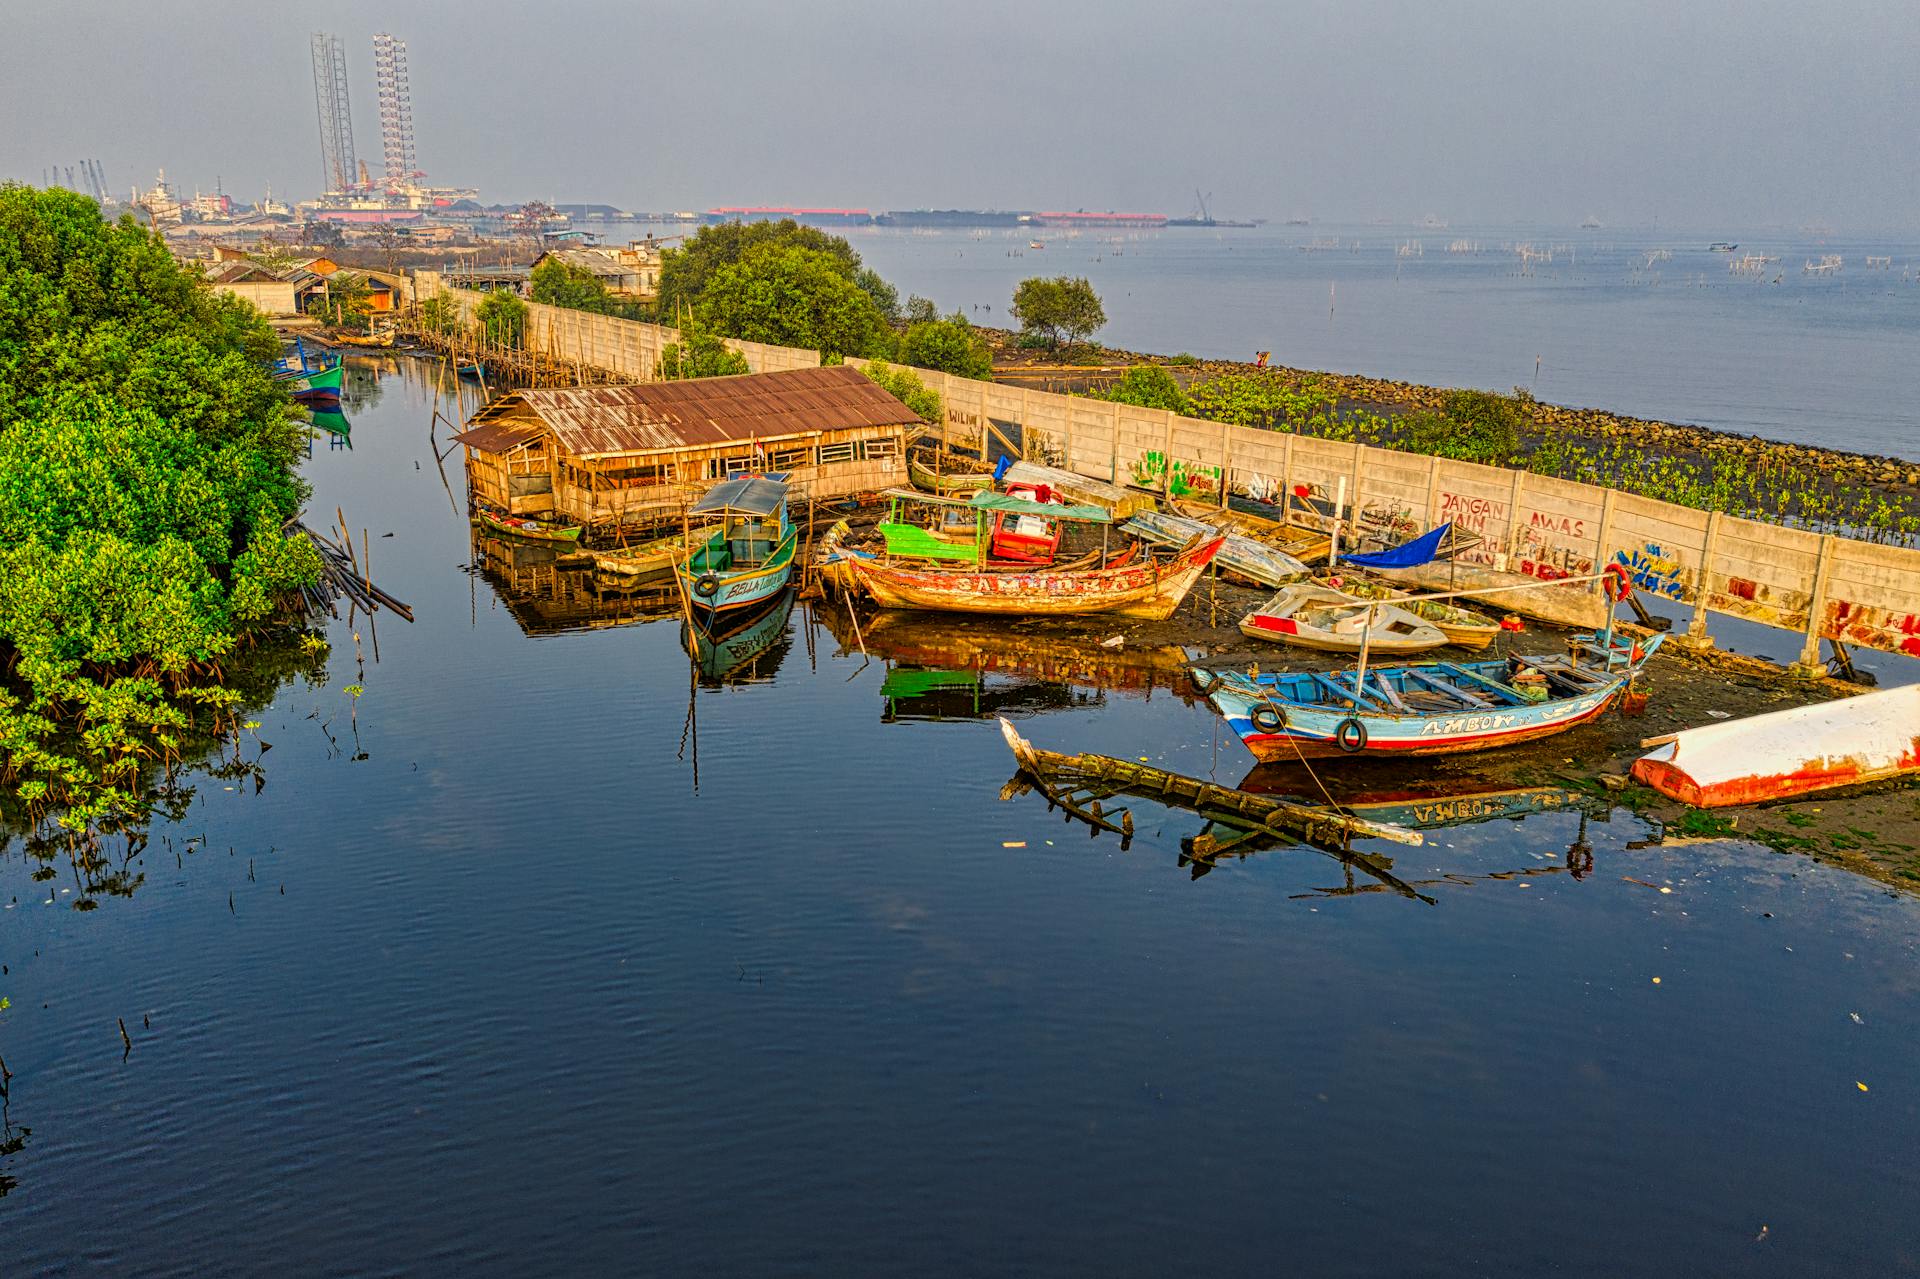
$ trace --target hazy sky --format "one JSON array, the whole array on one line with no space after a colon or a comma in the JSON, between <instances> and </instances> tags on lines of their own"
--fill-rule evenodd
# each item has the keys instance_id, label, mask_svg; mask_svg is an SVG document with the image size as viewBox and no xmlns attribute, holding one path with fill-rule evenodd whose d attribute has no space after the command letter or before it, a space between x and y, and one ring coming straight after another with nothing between
<instances>
[{"instance_id":1,"label":"hazy sky","mask_svg":"<svg viewBox=\"0 0 1920 1279\"><path fill-rule=\"evenodd\" d=\"M1430 211L1458 222L1603 221L1712 227L1826 221L1845 229L1920 225L1920 0L1533 0L1374 0L1262 4L1047 0L635 3L616 0L334 0L315 6L203 0L0 0L0 176L38 182L45 167L97 156L119 192L164 165L177 187L307 197L323 184L308 49L316 25L346 40L359 156L380 171L370 38L385 29L409 41L418 157L431 182L478 186L485 201L599 201L642 210L745 204L1126 209L1186 213L1196 186L1212 192L1216 216L1414 219Z\"/></svg>"}]
</instances>

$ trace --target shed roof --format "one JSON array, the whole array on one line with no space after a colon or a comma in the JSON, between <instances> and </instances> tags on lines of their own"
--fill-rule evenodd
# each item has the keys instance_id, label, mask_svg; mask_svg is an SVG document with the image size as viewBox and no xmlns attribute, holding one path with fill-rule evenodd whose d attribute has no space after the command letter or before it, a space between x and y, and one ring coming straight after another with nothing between
<instances>
[{"instance_id":1,"label":"shed roof","mask_svg":"<svg viewBox=\"0 0 1920 1279\"><path fill-rule=\"evenodd\" d=\"M832 366L778 372L607 387L525 389L500 398L476 417L476 428L510 416L525 421L528 412L552 432L567 453L582 458L705 447L749 439L767 441L822 432L919 423L918 415L852 367Z\"/></svg>"},{"instance_id":2,"label":"shed roof","mask_svg":"<svg viewBox=\"0 0 1920 1279\"><path fill-rule=\"evenodd\" d=\"M569 267L587 272L601 278L617 278L633 275L639 270L638 266L623 264L609 252L588 248L552 248L543 253L534 265L546 259L554 259Z\"/></svg>"},{"instance_id":3,"label":"shed roof","mask_svg":"<svg viewBox=\"0 0 1920 1279\"><path fill-rule=\"evenodd\" d=\"M453 437L456 442L466 445L479 452L497 455L506 453L537 438L545 432L541 424L523 419L495 418L475 426Z\"/></svg>"}]
</instances>

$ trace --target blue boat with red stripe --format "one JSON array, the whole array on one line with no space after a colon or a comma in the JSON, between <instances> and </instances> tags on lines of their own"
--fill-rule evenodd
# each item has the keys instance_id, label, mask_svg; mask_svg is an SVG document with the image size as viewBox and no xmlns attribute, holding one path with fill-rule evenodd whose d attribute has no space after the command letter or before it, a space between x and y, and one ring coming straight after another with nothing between
<instances>
[{"instance_id":1,"label":"blue boat with red stripe","mask_svg":"<svg viewBox=\"0 0 1920 1279\"><path fill-rule=\"evenodd\" d=\"M1608 633L1575 635L1567 655L1509 657L1494 661L1421 663L1330 672L1259 673L1194 667L1193 682L1252 753L1264 763L1344 755L1426 755L1476 751L1515 744L1562 732L1598 717L1625 694L1663 636L1625 643Z\"/></svg>"}]
</instances>

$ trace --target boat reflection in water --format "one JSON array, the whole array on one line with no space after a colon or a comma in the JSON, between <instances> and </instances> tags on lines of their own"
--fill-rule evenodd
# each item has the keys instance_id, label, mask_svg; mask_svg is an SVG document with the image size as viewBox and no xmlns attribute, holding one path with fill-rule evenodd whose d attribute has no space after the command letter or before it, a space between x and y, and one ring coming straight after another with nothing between
<instances>
[{"instance_id":1,"label":"boat reflection in water","mask_svg":"<svg viewBox=\"0 0 1920 1279\"><path fill-rule=\"evenodd\" d=\"M690 648L702 685L761 683L773 680L792 644L789 623L796 593L788 588L770 599L761 609L744 617L723 614L726 625L717 631L703 625L682 623L682 642Z\"/></svg>"},{"instance_id":2,"label":"boat reflection in water","mask_svg":"<svg viewBox=\"0 0 1920 1279\"><path fill-rule=\"evenodd\" d=\"M683 611L677 588L671 576L637 582L615 579L593 573L590 558L569 546L498 537L475 525L471 541L473 571L494 586L496 594L526 635L536 638L682 617Z\"/></svg>"},{"instance_id":3,"label":"boat reflection in water","mask_svg":"<svg viewBox=\"0 0 1920 1279\"><path fill-rule=\"evenodd\" d=\"M884 722L974 720L1000 715L1019 716L1105 705L1109 694L1150 699L1157 693L1195 701L1182 650L1174 647L1107 648L1098 634L1027 633L1000 623L885 611L871 618L857 636L844 610L828 603L813 614L832 634L844 657L864 652L889 667L882 685Z\"/></svg>"}]
</instances>

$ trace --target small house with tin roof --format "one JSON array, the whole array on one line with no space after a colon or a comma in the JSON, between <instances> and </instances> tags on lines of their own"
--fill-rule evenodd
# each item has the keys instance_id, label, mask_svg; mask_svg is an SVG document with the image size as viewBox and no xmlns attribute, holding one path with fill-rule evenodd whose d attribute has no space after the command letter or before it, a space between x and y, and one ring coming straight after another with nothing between
<instances>
[{"instance_id":1,"label":"small house with tin roof","mask_svg":"<svg viewBox=\"0 0 1920 1279\"><path fill-rule=\"evenodd\" d=\"M605 535L679 520L686 505L715 484L735 475L765 471L789 472L796 496L826 499L885 489L906 480L904 453L908 434L922 425L914 412L852 367L833 366L756 374L629 385L517 390L497 398L476 414L456 440L465 446L470 489L476 499L513 514L560 520Z\"/></svg>"}]
</instances>

